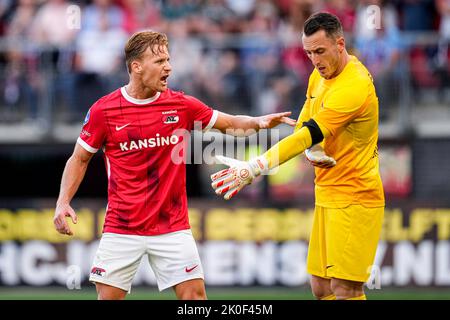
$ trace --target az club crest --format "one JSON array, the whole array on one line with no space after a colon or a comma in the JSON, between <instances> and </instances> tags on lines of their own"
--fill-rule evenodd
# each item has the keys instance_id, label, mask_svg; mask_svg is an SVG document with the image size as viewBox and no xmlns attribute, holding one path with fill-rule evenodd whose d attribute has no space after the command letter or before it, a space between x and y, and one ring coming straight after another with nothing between
<instances>
[{"instance_id":1,"label":"az club crest","mask_svg":"<svg viewBox=\"0 0 450 320\"><path fill-rule=\"evenodd\" d=\"M179 116L177 115L167 115L163 117L163 123L165 124L169 124L178 123L179 121Z\"/></svg>"}]
</instances>

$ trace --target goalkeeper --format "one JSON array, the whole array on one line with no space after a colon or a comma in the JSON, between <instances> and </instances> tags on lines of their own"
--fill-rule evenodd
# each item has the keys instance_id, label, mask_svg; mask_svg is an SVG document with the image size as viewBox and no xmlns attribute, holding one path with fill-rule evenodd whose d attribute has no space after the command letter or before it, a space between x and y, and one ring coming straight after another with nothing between
<instances>
[{"instance_id":1,"label":"goalkeeper","mask_svg":"<svg viewBox=\"0 0 450 320\"><path fill-rule=\"evenodd\" d=\"M304 49L315 68L310 77L304 105L294 132L260 156L247 162L220 156L216 158L230 167L210 176L216 193L228 200L259 175L268 173L274 168L305 151L307 157L315 167L315 210L307 260L307 270L311 275L311 287L315 298L324 300L341 299L366 300L363 284L368 279L379 239L384 212L384 195L380 174L377 148L378 132L378 100L370 73L356 57L347 53L341 24L336 16L326 13L316 13L305 22L302 39Z\"/></svg>"}]
</instances>

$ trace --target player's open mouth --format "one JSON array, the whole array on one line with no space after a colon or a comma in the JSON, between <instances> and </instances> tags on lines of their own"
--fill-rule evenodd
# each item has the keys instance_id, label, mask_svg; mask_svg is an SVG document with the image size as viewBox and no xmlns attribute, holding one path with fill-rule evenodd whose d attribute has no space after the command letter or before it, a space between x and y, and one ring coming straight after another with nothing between
<instances>
[{"instance_id":1,"label":"player's open mouth","mask_svg":"<svg viewBox=\"0 0 450 320\"><path fill-rule=\"evenodd\" d=\"M167 78L170 76L168 75L161 77L161 82L165 85L167 85Z\"/></svg>"},{"instance_id":2,"label":"player's open mouth","mask_svg":"<svg viewBox=\"0 0 450 320\"><path fill-rule=\"evenodd\" d=\"M324 67L318 67L318 71L320 72L324 72L326 68Z\"/></svg>"}]
</instances>

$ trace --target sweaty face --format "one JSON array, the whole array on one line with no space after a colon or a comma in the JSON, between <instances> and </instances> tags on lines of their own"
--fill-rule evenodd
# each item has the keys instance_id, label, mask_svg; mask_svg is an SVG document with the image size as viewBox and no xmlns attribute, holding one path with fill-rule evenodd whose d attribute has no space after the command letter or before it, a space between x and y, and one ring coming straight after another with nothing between
<instances>
[{"instance_id":1,"label":"sweaty face","mask_svg":"<svg viewBox=\"0 0 450 320\"><path fill-rule=\"evenodd\" d=\"M161 92L165 91L168 87L168 83L167 79L169 76L172 68L169 62L170 58L167 47L164 46L152 51L152 48L149 47L144 53L141 58L139 62L140 67L137 72L140 77L143 86L152 91Z\"/></svg>"},{"instance_id":2,"label":"sweaty face","mask_svg":"<svg viewBox=\"0 0 450 320\"><path fill-rule=\"evenodd\" d=\"M320 30L309 36L302 35L303 47L308 57L323 78L330 79L337 76L341 61L340 57L343 46L343 37L335 39L327 36L325 30Z\"/></svg>"}]
</instances>

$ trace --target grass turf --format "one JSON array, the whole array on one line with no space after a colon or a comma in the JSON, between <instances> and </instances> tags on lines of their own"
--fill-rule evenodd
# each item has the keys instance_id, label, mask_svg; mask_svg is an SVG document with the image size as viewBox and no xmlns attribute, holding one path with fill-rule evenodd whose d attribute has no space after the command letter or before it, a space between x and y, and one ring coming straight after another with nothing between
<instances>
[{"instance_id":1,"label":"grass turf","mask_svg":"<svg viewBox=\"0 0 450 320\"><path fill-rule=\"evenodd\" d=\"M246 287L238 288L234 287L220 288L207 288L208 299L213 300L314 300L309 288L261 287ZM96 300L96 294L94 286L85 286L78 290L70 290L64 287L0 287L0 300ZM450 289L432 288L386 288L379 290L366 290L366 294L369 300L450 300ZM153 287L138 287L132 289L132 293L127 296L127 300L176 300L173 290L167 290L160 292Z\"/></svg>"}]
</instances>

